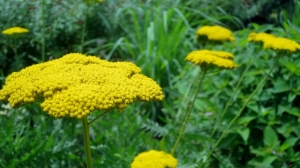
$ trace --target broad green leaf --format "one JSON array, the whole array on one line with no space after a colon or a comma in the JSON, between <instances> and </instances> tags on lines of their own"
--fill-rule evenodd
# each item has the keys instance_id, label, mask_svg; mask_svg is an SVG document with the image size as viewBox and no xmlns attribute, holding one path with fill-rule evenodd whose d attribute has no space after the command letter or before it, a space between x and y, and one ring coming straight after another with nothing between
<instances>
[{"instance_id":1,"label":"broad green leaf","mask_svg":"<svg viewBox=\"0 0 300 168\"><path fill-rule=\"evenodd\" d=\"M286 139L282 145L281 145L279 150L282 152L291 147L293 147L298 140L298 138L291 137L291 138Z\"/></svg>"},{"instance_id":2,"label":"broad green leaf","mask_svg":"<svg viewBox=\"0 0 300 168\"><path fill-rule=\"evenodd\" d=\"M293 126L288 124L285 124L281 126L282 127L277 128L277 131L280 135L281 133L284 137L288 138L293 131L294 126L293 128Z\"/></svg>"},{"instance_id":3,"label":"broad green leaf","mask_svg":"<svg viewBox=\"0 0 300 168\"><path fill-rule=\"evenodd\" d=\"M252 116L243 116L245 117L240 117L237 122L239 122L237 123L241 125L242 124L246 124L246 125L253 120L257 118L258 117Z\"/></svg>"},{"instance_id":4,"label":"broad green leaf","mask_svg":"<svg viewBox=\"0 0 300 168\"><path fill-rule=\"evenodd\" d=\"M292 103L298 94L298 93L293 92L289 92L288 97L288 102Z\"/></svg>"},{"instance_id":5,"label":"broad green leaf","mask_svg":"<svg viewBox=\"0 0 300 168\"><path fill-rule=\"evenodd\" d=\"M237 131L243 139L245 143L246 145L247 143L247 141L249 137L250 131L250 129L248 128L245 128L241 129L237 129Z\"/></svg>"},{"instance_id":6,"label":"broad green leaf","mask_svg":"<svg viewBox=\"0 0 300 168\"><path fill-rule=\"evenodd\" d=\"M209 104L209 100L197 99L196 99L194 103L194 107L198 110L202 111L209 110L208 108Z\"/></svg>"},{"instance_id":7,"label":"broad green leaf","mask_svg":"<svg viewBox=\"0 0 300 168\"><path fill-rule=\"evenodd\" d=\"M277 144L278 146L279 142L277 134L271 126L266 126L268 127L265 127L264 131L263 135L264 133L264 144L269 147L274 148Z\"/></svg>"},{"instance_id":8,"label":"broad green leaf","mask_svg":"<svg viewBox=\"0 0 300 168\"><path fill-rule=\"evenodd\" d=\"M261 164L261 166L270 166L273 161L277 159L277 156L269 156L265 158Z\"/></svg>"},{"instance_id":9,"label":"broad green leaf","mask_svg":"<svg viewBox=\"0 0 300 168\"><path fill-rule=\"evenodd\" d=\"M274 83L273 81L274 85L274 89L273 92L276 93L278 93L285 92L289 90L289 87L286 81L282 78L278 78Z\"/></svg>"},{"instance_id":10,"label":"broad green leaf","mask_svg":"<svg viewBox=\"0 0 300 168\"><path fill-rule=\"evenodd\" d=\"M300 109L298 108L293 107L289 109L288 108L287 113L288 113L295 116L300 117Z\"/></svg>"}]
</instances>

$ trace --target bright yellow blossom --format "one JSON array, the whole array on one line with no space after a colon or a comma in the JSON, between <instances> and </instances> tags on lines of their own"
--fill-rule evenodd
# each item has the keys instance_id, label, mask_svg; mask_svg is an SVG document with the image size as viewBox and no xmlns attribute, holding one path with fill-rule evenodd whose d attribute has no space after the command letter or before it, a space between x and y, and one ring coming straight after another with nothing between
<instances>
[{"instance_id":1,"label":"bright yellow blossom","mask_svg":"<svg viewBox=\"0 0 300 168\"><path fill-rule=\"evenodd\" d=\"M269 48L278 51L284 51L293 52L300 51L300 44L292 40L285 38L275 37L277 38L268 39L264 41L264 48L267 49Z\"/></svg>"},{"instance_id":2,"label":"bright yellow blossom","mask_svg":"<svg viewBox=\"0 0 300 168\"><path fill-rule=\"evenodd\" d=\"M211 66L216 66L223 69L232 69L237 67L237 66L233 60L234 56L231 53L219 51L202 50L199 50L189 53L185 59L185 60L193 63L197 65L204 66L208 66L213 65Z\"/></svg>"},{"instance_id":3,"label":"bright yellow blossom","mask_svg":"<svg viewBox=\"0 0 300 168\"><path fill-rule=\"evenodd\" d=\"M9 35L19 34L28 33L29 32L28 29L27 29L20 27L13 27L9 28L5 30L2 31L2 34Z\"/></svg>"},{"instance_id":4,"label":"bright yellow blossom","mask_svg":"<svg viewBox=\"0 0 300 168\"><path fill-rule=\"evenodd\" d=\"M253 32L249 34L247 41L250 42L265 42L267 40L272 40L275 36L271 34L265 33L257 33Z\"/></svg>"},{"instance_id":5,"label":"bright yellow blossom","mask_svg":"<svg viewBox=\"0 0 300 168\"><path fill-rule=\"evenodd\" d=\"M151 151L144 152L135 157L133 162L131 164L131 168L176 168L178 164L178 162L173 156L162 151L150 150Z\"/></svg>"},{"instance_id":6,"label":"bright yellow blossom","mask_svg":"<svg viewBox=\"0 0 300 168\"><path fill-rule=\"evenodd\" d=\"M88 115L95 110L108 110L113 108L117 108L121 111L129 104L136 100L141 101L159 101L163 99L162 91L160 87L156 82L140 73L142 71L137 66L129 62L109 62L93 56L87 56L77 53L73 53L65 55L61 58L27 67L19 72L15 72L8 76L5 84L0 93L0 101L8 100L13 108L26 103L31 103L35 101L42 101L41 106L45 112L54 117L62 117L67 116L81 118Z\"/></svg>"},{"instance_id":7,"label":"bright yellow blossom","mask_svg":"<svg viewBox=\"0 0 300 168\"><path fill-rule=\"evenodd\" d=\"M202 36L207 37L208 40L215 41L234 41L234 38L231 31L230 30L220 26L202 26L202 27L198 29L196 35L196 39L200 38Z\"/></svg>"}]
</instances>

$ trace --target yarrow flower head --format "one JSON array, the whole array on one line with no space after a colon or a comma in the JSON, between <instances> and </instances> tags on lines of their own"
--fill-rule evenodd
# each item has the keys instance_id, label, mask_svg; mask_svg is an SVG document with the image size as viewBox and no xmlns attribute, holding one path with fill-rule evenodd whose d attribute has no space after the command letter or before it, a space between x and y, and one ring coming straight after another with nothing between
<instances>
[{"instance_id":1,"label":"yarrow flower head","mask_svg":"<svg viewBox=\"0 0 300 168\"><path fill-rule=\"evenodd\" d=\"M144 152L135 157L133 162L131 164L131 168L176 168L178 164L178 162L173 156L162 151L150 150L151 151Z\"/></svg>"},{"instance_id":2,"label":"yarrow flower head","mask_svg":"<svg viewBox=\"0 0 300 168\"><path fill-rule=\"evenodd\" d=\"M249 34L247 41L250 42L265 42L267 40L273 39L275 36L271 34L265 33L257 33L253 32Z\"/></svg>"},{"instance_id":3,"label":"yarrow flower head","mask_svg":"<svg viewBox=\"0 0 300 168\"><path fill-rule=\"evenodd\" d=\"M2 31L2 34L9 35L18 35L30 32L28 31L29 30L21 27L20 27L13 27L6 29Z\"/></svg>"},{"instance_id":4,"label":"yarrow flower head","mask_svg":"<svg viewBox=\"0 0 300 168\"><path fill-rule=\"evenodd\" d=\"M263 33L251 33L248 37L248 41L251 42L261 42L263 43L264 49L272 49L276 51L280 51L293 52L300 51L300 44L292 40L285 38L277 37L271 34Z\"/></svg>"},{"instance_id":5,"label":"yarrow flower head","mask_svg":"<svg viewBox=\"0 0 300 168\"><path fill-rule=\"evenodd\" d=\"M185 60L193 63L197 65L206 67L209 66L214 66L218 67L222 69L232 69L237 67L237 66L233 60L234 56L230 53L221 51L201 50L196 50L198 51L193 51L186 56Z\"/></svg>"},{"instance_id":6,"label":"yarrow flower head","mask_svg":"<svg viewBox=\"0 0 300 168\"><path fill-rule=\"evenodd\" d=\"M285 38L277 37L273 37L275 38L265 40L263 45L265 49L272 49L276 51L278 51L293 52L300 51L300 44L292 40Z\"/></svg>"},{"instance_id":7,"label":"yarrow flower head","mask_svg":"<svg viewBox=\"0 0 300 168\"><path fill-rule=\"evenodd\" d=\"M64 117L66 116L75 117L79 119L90 114L93 110L108 110L116 107L120 112L128 105L134 101L161 101L164 97L160 86L150 78L140 74L141 70L135 64L128 62L109 62L98 58L94 56L87 56L77 53L72 53L66 55L61 58L30 66L24 69L19 72L15 72L8 76L3 87L0 91L0 101L8 101L12 107L16 107L20 105L37 101L42 101L41 106L45 112L54 117Z\"/></svg>"},{"instance_id":8,"label":"yarrow flower head","mask_svg":"<svg viewBox=\"0 0 300 168\"><path fill-rule=\"evenodd\" d=\"M197 30L196 37L197 40L201 40L202 37L206 38L211 41L223 42L224 41L234 41L234 38L231 31L230 30L220 26L203 26Z\"/></svg>"}]
</instances>

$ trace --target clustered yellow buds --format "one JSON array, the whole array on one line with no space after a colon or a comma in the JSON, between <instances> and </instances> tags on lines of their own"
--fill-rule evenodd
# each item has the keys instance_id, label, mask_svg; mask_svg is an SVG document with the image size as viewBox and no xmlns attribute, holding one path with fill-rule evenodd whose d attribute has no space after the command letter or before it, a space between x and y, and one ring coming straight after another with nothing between
<instances>
[{"instance_id":1,"label":"clustered yellow buds","mask_svg":"<svg viewBox=\"0 0 300 168\"><path fill-rule=\"evenodd\" d=\"M200 66L214 66L218 67L222 69L232 69L237 67L237 66L233 60L234 56L230 53L221 51L200 50L196 50L198 51L193 51L186 56L185 60L193 63Z\"/></svg>"},{"instance_id":2,"label":"clustered yellow buds","mask_svg":"<svg viewBox=\"0 0 300 168\"><path fill-rule=\"evenodd\" d=\"M230 30L220 26L203 26L197 30L196 37L197 39L201 37L202 36L207 37L208 40L213 41L231 41L231 42L235 40L233 36L231 31Z\"/></svg>"},{"instance_id":3,"label":"clustered yellow buds","mask_svg":"<svg viewBox=\"0 0 300 168\"><path fill-rule=\"evenodd\" d=\"M28 33L29 32L28 29L27 29L20 27L12 27L7 29L6 29L2 31L2 34L8 35L21 34Z\"/></svg>"},{"instance_id":4,"label":"clustered yellow buds","mask_svg":"<svg viewBox=\"0 0 300 168\"><path fill-rule=\"evenodd\" d=\"M276 51L284 51L293 52L300 51L300 44L292 40L285 38L277 37L271 34L265 33L251 33L248 37L248 41L251 42L262 42L265 49L272 49Z\"/></svg>"},{"instance_id":5,"label":"clustered yellow buds","mask_svg":"<svg viewBox=\"0 0 300 168\"><path fill-rule=\"evenodd\" d=\"M162 151L150 150L151 151L144 152L135 157L133 162L131 164L131 168L176 168L178 164L178 162L173 156Z\"/></svg>"},{"instance_id":6,"label":"clustered yellow buds","mask_svg":"<svg viewBox=\"0 0 300 168\"><path fill-rule=\"evenodd\" d=\"M161 101L164 97L160 86L150 78L140 74L141 70L137 66L130 62L111 62L100 59L94 56L87 56L77 53L72 53L66 55L61 58L27 67L19 72L15 72L8 76L5 84L0 93L0 101L8 100L13 108L26 103L31 103L35 101L42 101L41 106L45 112L54 117L63 117L67 116L81 118L88 115L95 110L108 110L116 107L120 112L128 105L134 101Z\"/></svg>"},{"instance_id":7,"label":"clustered yellow buds","mask_svg":"<svg viewBox=\"0 0 300 168\"><path fill-rule=\"evenodd\" d=\"M255 33L253 32L249 34L247 41L250 42L265 42L266 40L274 38L275 36L271 34L265 33Z\"/></svg>"}]
</instances>

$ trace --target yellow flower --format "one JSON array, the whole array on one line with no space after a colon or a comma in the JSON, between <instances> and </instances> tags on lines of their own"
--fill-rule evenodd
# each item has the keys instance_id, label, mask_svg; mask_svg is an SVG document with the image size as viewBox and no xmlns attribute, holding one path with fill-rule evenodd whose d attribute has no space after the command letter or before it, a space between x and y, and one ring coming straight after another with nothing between
<instances>
[{"instance_id":1,"label":"yellow flower","mask_svg":"<svg viewBox=\"0 0 300 168\"><path fill-rule=\"evenodd\" d=\"M207 37L208 40L215 41L234 41L234 38L231 31L230 30L220 26L202 26L202 27L198 29L196 35L196 39L197 39L203 36L206 37Z\"/></svg>"},{"instance_id":2,"label":"yellow flower","mask_svg":"<svg viewBox=\"0 0 300 168\"><path fill-rule=\"evenodd\" d=\"M25 68L19 72L15 72L8 76L5 84L0 93L0 101L8 100L13 108L26 103L31 103L35 101L42 101L41 106L45 112L54 117L62 117L67 116L81 118L88 115L95 110L108 110L113 108L117 108L121 111L135 100L140 101L160 101L164 98L161 88L156 82L140 73L142 71L137 66L129 62L109 62L93 56L87 56L77 53L73 53L63 56L62 58L38 64Z\"/></svg>"},{"instance_id":3,"label":"yellow flower","mask_svg":"<svg viewBox=\"0 0 300 168\"><path fill-rule=\"evenodd\" d=\"M247 41L250 42L265 42L267 40L272 40L275 36L271 34L265 33L255 33L253 32L249 34Z\"/></svg>"},{"instance_id":4,"label":"yellow flower","mask_svg":"<svg viewBox=\"0 0 300 168\"><path fill-rule=\"evenodd\" d=\"M27 29L20 27L13 27L9 28L5 30L2 31L2 34L9 35L19 34L28 33L29 32L28 29Z\"/></svg>"},{"instance_id":5,"label":"yellow flower","mask_svg":"<svg viewBox=\"0 0 300 168\"><path fill-rule=\"evenodd\" d=\"M292 40L285 38L275 37L271 39L266 39L264 42L264 48L267 49L269 48L278 51L284 51L293 52L300 51L300 45L296 42Z\"/></svg>"},{"instance_id":6,"label":"yellow flower","mask_svg":"<svg viewBox=\"0 0 300 168\"><path fill-rule=\"evenodd\" d=\"M135 157L133 162L131 164L131 168L176 168L178 164L178 162L173 156L162 151L150 150L151 151L144 152Z\"/></svg>"},{"instance_id":7,"label":"yellow flower","mask_svg":"<svg viewBox=\"0 0 300 168\"><path fill-rule=\"evenodd\" d=\"M237 66L233 60L234 56L231 53L219 51L202 50L198 50L190 53L189 53L185 59L185 60L193 63L197 65L204 66L216 66L223 69L232 69L237 67Z\"/></svg>"}]
</instances>

